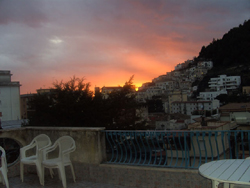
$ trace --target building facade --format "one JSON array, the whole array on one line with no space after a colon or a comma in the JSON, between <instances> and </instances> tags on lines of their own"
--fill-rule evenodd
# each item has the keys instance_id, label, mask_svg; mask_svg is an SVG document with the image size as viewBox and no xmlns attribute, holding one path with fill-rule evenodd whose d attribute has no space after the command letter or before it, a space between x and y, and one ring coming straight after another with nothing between
<instances>
[{"instance_id":1,"label":"building facade","mask_svg":"<svg viewBox=\"0 0 250 188\"><path fill-rule=\"evenodd\" d=\"M211 78L209 82L207 83L209 83L209 87L210 89L215 91L228 90L232 90L236 89L240 86L241 82L241 77L239 76L232 76L220 75L219 77L215 78Z\"/></svg>"},{"instance_id":2,"label":"building facade","mask_svg":"<svg viewBox=\"0 0 250 188\"><path fill-rule=\"evenodd\" d=\"M21 119L20 110L20 86L21 86L19 82L13 82L11 81L11 77L12 75L10 71L6 70L0 70L0 113L1 117L0 117L2 121L18 120Z\"/></svg>"},{"instance_id":3,"label":"building facade","mask_svg":"<svg viewBox=\"0 0 250 188\"><path fill-rule=\"evenodd\" d=\"M197 99L200 100L212 101L213 100L218 96L222 94L227 94L229 93L225 90L220 90L222 91L212 91L204 92L200 92L199 96L197 96Z\"/></svg>"},{"instance_id":4,"label":"building facade","mask_svg":"<svg viewBox=\"0 0 250 188\"><path fill-rule=\"evenodd\" d=\"M33 112L35 110L31 109L31 108L29 104L33 99L36 94L23 94L25 95L21 95L20 98L20 103L21 115L21 119L27 119L29 118L29 114Z\"/></svg>"},{"instance_id":5,"label":"building facade","mask_svg":"<svg viewBox=\"0 0 250 188\"><path fill-rule=\"evenodd\" d=\"M104 87L106 86L102 87L101 92L104 99L107 99L108 98L110 93L114 91L119 91L123 88L121 86L109 87Z\"/></svg>"},{"instance_id":6,"label":"building facade","mask_svg":"<svg viewBox=\"0 0 250 188\"><path fill-rule=\"evenodd\" d=\"M219 100L215 100L211 101L176 101L172 103L171 108L171 112L174 113L179 113L188 115L192 115L194 111L210 111L212 113L213 110L217 110L218 109L220 105L219 104Z\"/></svg>"}]
</instances>

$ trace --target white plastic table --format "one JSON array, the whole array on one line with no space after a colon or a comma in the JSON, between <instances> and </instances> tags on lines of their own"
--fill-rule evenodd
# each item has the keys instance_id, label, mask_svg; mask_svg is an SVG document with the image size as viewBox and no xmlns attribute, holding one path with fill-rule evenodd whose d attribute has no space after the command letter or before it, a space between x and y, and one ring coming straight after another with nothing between
<instances>
[{"instance_id":1,"label":"white plastic table","mask_svg":"<svg viewBox=\"0 0 250 188\"><path fill-rule=\"evenodd\" d=\"M224 183L224 188L229 188L229 184L231 184L250 185L250 160L248 159L230 159L226 160L221 160L209 162L204 164L199 167L199 173L203 176L207 178L212 180L212 188L218 188L219 183Z\"/></svg>"}]
</instances>

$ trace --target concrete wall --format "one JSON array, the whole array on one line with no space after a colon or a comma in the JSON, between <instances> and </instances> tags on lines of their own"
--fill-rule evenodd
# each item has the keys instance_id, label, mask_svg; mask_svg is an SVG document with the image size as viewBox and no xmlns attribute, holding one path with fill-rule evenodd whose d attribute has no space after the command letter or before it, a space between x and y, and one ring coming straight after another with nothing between
<instances>
[{"instance_id":1,"label":"concrete wall","mask_svg":"<svg viewBox=\"0 0 250 188\"><path fill-rule=\"evenodd\" d=\"M161 188L165 187L172 188L211 188L211 181L199 175L198 170L177 169L171 168L160 168L136 166L105 164L106 160L105 135L102 131L105 128L77 128L31 127L26 127L24 128L4 130L0 130L0 138L11 138L17 141L21 147L28 144L36 136L40 134L47 134L51 139L54 144L55 140L64 135L68 135L74 138L76 142L76 151L71 154L71 157L75 170L77 181L81 180L100 183L106 183L116 185L131 186L141 188L152 187ZM13 165L8 167L9 171L7 176L10 178L15 176L19 176L19 161ZM36 170L34 166L25 166L25 173L36 173ZM67 177L72 177L69 167L66 167L66 171ZM45 171L45 176L49 175L48 171Z\"/></svg>"},{"instance_id":2,"label":"concrete wall","mask_svg":"<svg viewBox=\"0 0 250 188\"><path fill-rule=\"evenodd\" d=\"M99 164L106 161L105 135L105 133L101 131L105 128L69 128L47 127L24 127L26 128L12 129L4 130L0 130L0 138L10 138L14 140L19 143L20 147L27 145L31 142L34 137L40 134L47 134L50 138L53 144L60 136L69 135L75 140L76 144L76 150L71 155L71 159L73 163L84 164ZM17 172L16 168L19 168L19 162L16 163L9 166L9 170L14 172L10 172L9 176L19 175L19 169Z\"/></svg>"}]
</instances>

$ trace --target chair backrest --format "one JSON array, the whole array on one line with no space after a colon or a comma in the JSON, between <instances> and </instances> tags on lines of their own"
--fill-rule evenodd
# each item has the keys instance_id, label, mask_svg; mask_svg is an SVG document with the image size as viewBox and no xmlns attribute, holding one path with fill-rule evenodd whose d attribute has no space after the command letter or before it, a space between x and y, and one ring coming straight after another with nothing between
<instances>
[{"instance_id":1,"label":"chair backrest","mask_svg":"<svg viewBox=\"0 0 250 188\"><path fill-rule=\"evenodd\" d=\"M68 154L65 156L64 154L64 158L65 157L69 157L69 153L75 151L76 148L74 139L72 137L68 136L63 136L59 138L55 143L56 144L59 146L59 157L62 157L62 154L66 151L68 151Z\"/></svg>"},{"instance_id":2,"label":"chair backrest","mask_svg":"<svg viewBox=\"0 0 250 188\"><path fill-rule=\"evenodd\" d=\"M7 167L6 154L4 149L0 146L1 156L1 167L4 171L5 169L7 174Z\"/></svg>"},{"instance_id":3,"label":"chair backrest","mask_svg":"<svg viewBox=\"0 0 250 188\"><path fill-rule=\"evenodd\" d=\"M39 149L40 149L46 146L50 146L51 145L51 141L49 137L48 136L44 134L41 134L37 136L31 141L36 143L36 150L38 154Z\"/></svg>"}]
</instances>

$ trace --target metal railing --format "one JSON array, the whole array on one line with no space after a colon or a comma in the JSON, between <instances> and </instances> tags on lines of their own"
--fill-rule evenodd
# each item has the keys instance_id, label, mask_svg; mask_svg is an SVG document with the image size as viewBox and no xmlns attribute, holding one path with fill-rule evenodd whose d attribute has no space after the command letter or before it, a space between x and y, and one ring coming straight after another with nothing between
<instances>
[{"instance_id":1,"label":"metal railing","mask_svg":"<svg viewBox=\"0 0 250 188\"><path fill-rule=\"evenodd\" d=\"M249 156L250 136L250 131L245 131L239 130L231 131L226 131L105 131L106 135L107 163L117 164L149 166L180 168L190 168L197 169L202 164L210 161L222 159L245 158Z\"/></svg>"}]
</instances>

